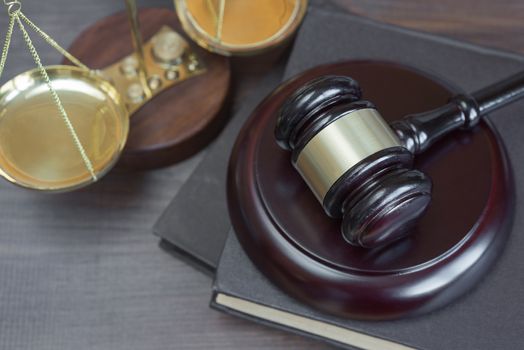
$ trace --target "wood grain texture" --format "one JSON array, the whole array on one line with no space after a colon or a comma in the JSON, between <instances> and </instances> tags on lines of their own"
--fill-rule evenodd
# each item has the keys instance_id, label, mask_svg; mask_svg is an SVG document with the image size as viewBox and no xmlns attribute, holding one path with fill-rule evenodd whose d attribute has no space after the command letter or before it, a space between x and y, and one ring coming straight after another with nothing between
<instances>
[{"instance_id":1,"label":"wood grain texture","mask_svg":"<svg viewBox=\"0 0 524 350\"><path fill-rule=\"evenodd\" d=\"M366 1L354 0L331 0L335 3L346 10L355 14L381 21L413 29L440 34L450 37L467 41L486 46L520 53L524 53L524 2L516 0L491 1L487 0L463 0L459 1L451 0L428 0L424 1L414 0L370 0Z\"/></svg>"},{"instance_id":2,"label":"wood grain texture","mask_svg":"<svg viewBox=\"0 0 524 350\"><path fill-rule=\"evenodd\" d=\"M327 349L331 347L303 338L267 328L212 311L208 307L211 280L194 269L164 253L157 246L157 238L151 235L151 226L202 157L198 155L173 167L146 173L126 172L117 168L98 184L83 191L65 195L49 196L23 191L0 181L0 344L0 349L13 350L40 349L44 350L79 349L121 350L210 349ZM68 1L64 0L22 0L25 13L64 46L68 47L81 32L103 17L124 10L124 2L115 0ZM455 11L456 2L449 0L431 0L361 1L351 0L349 9L365 16L392 21L392 16L408 19L421 15L416 28L443 33L449 17L467 23L475 20L471 7ZM501 7L494 23L478 23L473 35L470 25L458 26L449 35L459 39L477 38L481 44L497 47L517 48L524 53L522 23L515 23L514 30L505 25L508 18L519 19L522 13L520 0L493 2L468 0L476 13L483 11L488 15L498 4L511 4ZM34 65L19 34L16 33L2 81ZM49 64L61 62L61 56L35 37L42 61ZM139 0L139 6L173 8L170 0ZM238 86L256 86L256 79L246 83L238 74L236 92L244 93ZM0 18L0 33L5 34L7 19L2 8ZM428 4L443 7L439 12L429 11Z\"/></svg>"}]
</instances>

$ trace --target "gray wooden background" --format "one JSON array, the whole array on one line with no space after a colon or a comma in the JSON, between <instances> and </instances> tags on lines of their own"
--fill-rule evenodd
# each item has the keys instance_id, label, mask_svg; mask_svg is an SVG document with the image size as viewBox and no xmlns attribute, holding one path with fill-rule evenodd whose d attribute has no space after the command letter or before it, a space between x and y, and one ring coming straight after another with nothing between
<instances>
[{"instance_id":1,"label":"gray wooden background","mask_svg":"<svg viewBox=\"0 0 524 350\"><path fill-rule=\"evenodd\" d=\"M138 173L116 169L98 183L79 192L57 195L46 195L16 188L0 180L0 349L12 350L25 349L126 349L323 349L328 347L319 343L221 314L208 308L211 280L179 260L174 259L159 248L157 239L151 235L151 226L199 161L201 154L185 162L162 170ZM24 12L58 41L67 47L77 35L95 21L109 14L124 9L123 0L22 0ZM2 81L34 66L17 31ZM37 45L44 63L52 64L60 62L60 55L45 45ZM169 0L139 1L142 6L173 7ZM8 16L1 9L0 32L5 33ZM498 40L494 33L489 40ZM348 9L353 1L347 1Z\"/></svg>"}]
</instances>

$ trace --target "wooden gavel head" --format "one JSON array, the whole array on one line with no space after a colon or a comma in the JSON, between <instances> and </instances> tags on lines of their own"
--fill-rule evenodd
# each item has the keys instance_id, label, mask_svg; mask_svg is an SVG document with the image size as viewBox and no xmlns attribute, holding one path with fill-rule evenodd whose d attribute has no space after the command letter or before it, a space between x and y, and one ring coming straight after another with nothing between
<instances>
[{"instance_id":1,"label":"wooden gavel head","mask_svg":"<svg viewBox=\"0 0 524 350\"><path fill-rule=\"evenodd\" d=\"M369 248L384 245L403 237L410 232L417 220L421 217L431 200L431 180L422 172L412 168L414 156L412 151L408 150L395 131L382 118L372 103L361 99L361 91L357 82L349 77L329 76L312 80L289 97L280 110L275 131L276 140L281 147L292 152L292 163L320 202L328 216L342 219L341 233L350 244Z\"/></svg>"},{"instance_id":2,"label":"wooden gavel head","mask_svg":"<svg viewBox=\"0 0 524 350\"><path fill-rule=\"evenodd\" d=\"M342 217L342 233L349 243L363 247L372 248L390 243L410 233L414 224L423 214L431 200L431 181L425 174L412 168L414 155L422 153L439 139L455 130L469 130L478 125L482 117L495 110L524 97L524 71L469 94L457 94L448 103L432 110L407 116L400 120L388 125L369 101L362 100L360 87L355 80L344 76L329 76L318 78L308 83L289 97L280 110L275 131L276 140L281 147L292 152L292 163L321 203L326 213L333 218Z\"/></svg>"}]
</instances>

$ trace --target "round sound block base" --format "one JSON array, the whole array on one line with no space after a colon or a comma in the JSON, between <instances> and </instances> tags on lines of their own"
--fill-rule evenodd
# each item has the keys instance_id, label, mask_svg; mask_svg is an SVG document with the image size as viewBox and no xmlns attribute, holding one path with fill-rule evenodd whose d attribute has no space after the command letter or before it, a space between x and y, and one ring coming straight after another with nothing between
<instances>
[{"instance_id":1,"label":"round sound block base","mask_svg":"<svg viewBox=\"0 0 524 350\"><path fill-rule=\"evenodd\" d=\"M322 75L348 75L360 82L365 99L372 101L387 121L393 121L406 115L431 109L444 104L457 90L448 84L409 68L385 62L354 61L321 66L308 71L289 81L261 103L246 123L238 138L231 157L228 178L228 199L231 219L240 242L256 266L274 283L292 296L320 310L343 317L377 320L398 318L432 311L450 302L472 288L481 280L502 250L512 221L514 208L512 174L504 148L495 130L486 121L472 132L455 132L439 142L416 160L415 167L427 173L433 181L432 201L427 212L409 237L386 247L370 250L354 247L345 242L340 232L340 221L327 218L322 208L290 162L290 154L277 146L273 134L278 109L288 95L309 80Z\"/></svg>"},{"instance_id":2,"label":"round sound block base","mask_svg":"<svg viewBox=\"0 0 524 350\"><path fill-rule=\"evenodd\" d=\"M193 155L208 144L221 130L227 119L222 109L229 90L230 78L230 67L228 58L207 52L191 41L184 33L175 13L169 9L148 8L140 10L139 17L143 41L146 42L165 25L170 26L188 42L192 49L204 63L206 71L202 74L190 78L170 87L149 101L131 116L129 138L118 165L138 169L155 168L172 164ZM133 52L129 20L124 11L105 18L88 28L76 38L69 50L75 56L92 69L101 69L107 67L125 57Z\"/></svg>"}]
</instances>

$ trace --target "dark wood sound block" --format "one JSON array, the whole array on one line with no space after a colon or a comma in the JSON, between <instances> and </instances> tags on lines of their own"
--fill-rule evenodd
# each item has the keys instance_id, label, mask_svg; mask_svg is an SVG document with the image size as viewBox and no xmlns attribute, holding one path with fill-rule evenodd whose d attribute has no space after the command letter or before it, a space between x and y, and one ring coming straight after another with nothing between
<instances>
[{"instance_id":1,"label":"dark wood sound block","mask_svg":"<svg viewBox=\"0 0 524 350\"><path fill-rule=\"evenodd\" d=\"M119 164L129 167L143 169L165 166L184 159L192 155L208 144L220 131L226 120L226 113L221 113L229 89L230 77L230 67L228 58L207 52L191 41L184 33L176 15L173 11L166 9L149 8L140 10L139 17L144 43L166 24L182 35L199 57L204 61L207 71L200 75L188 79L160 93L131 116L129 139ZM133 52L129 22L125 11L105 18L87 29L76 38L69 51L92 69L100 69L110 65Z\"/></svg>"},{"instance_id":2,"label":"dark wood sound block","mask_svg":"<svg viewBox=\"0 0 524 350\"><path fill-rule=\"evenodd\" d=\"M339 316L361 319L390 319L428 312L444 305L468 291L485 275L502 250L512 222L514 206L512 173L504 147L498 135L487 121L472 132L457 132L442 140L417 159L416 167L429 174L433 182L433 197L429 209L410 237L387 247L371 250L351 246L342 238L339 221L328 218L322 208L290 162L290 154L277 146L273 134L278 109L285 98L294 90L315 77L332 74L351 76L361 83L364 98L373 102L386 120L393 121L408 114L428 110L444 104L457 89L423 73L399 65L381 62L354 61L316 67L287 82L261 103L244 126L237 140L231 157L228 178L228 204L233 225L240 242L256 266L273 282L289 294L316 308Z\"/></svg>"}]
</instances>

